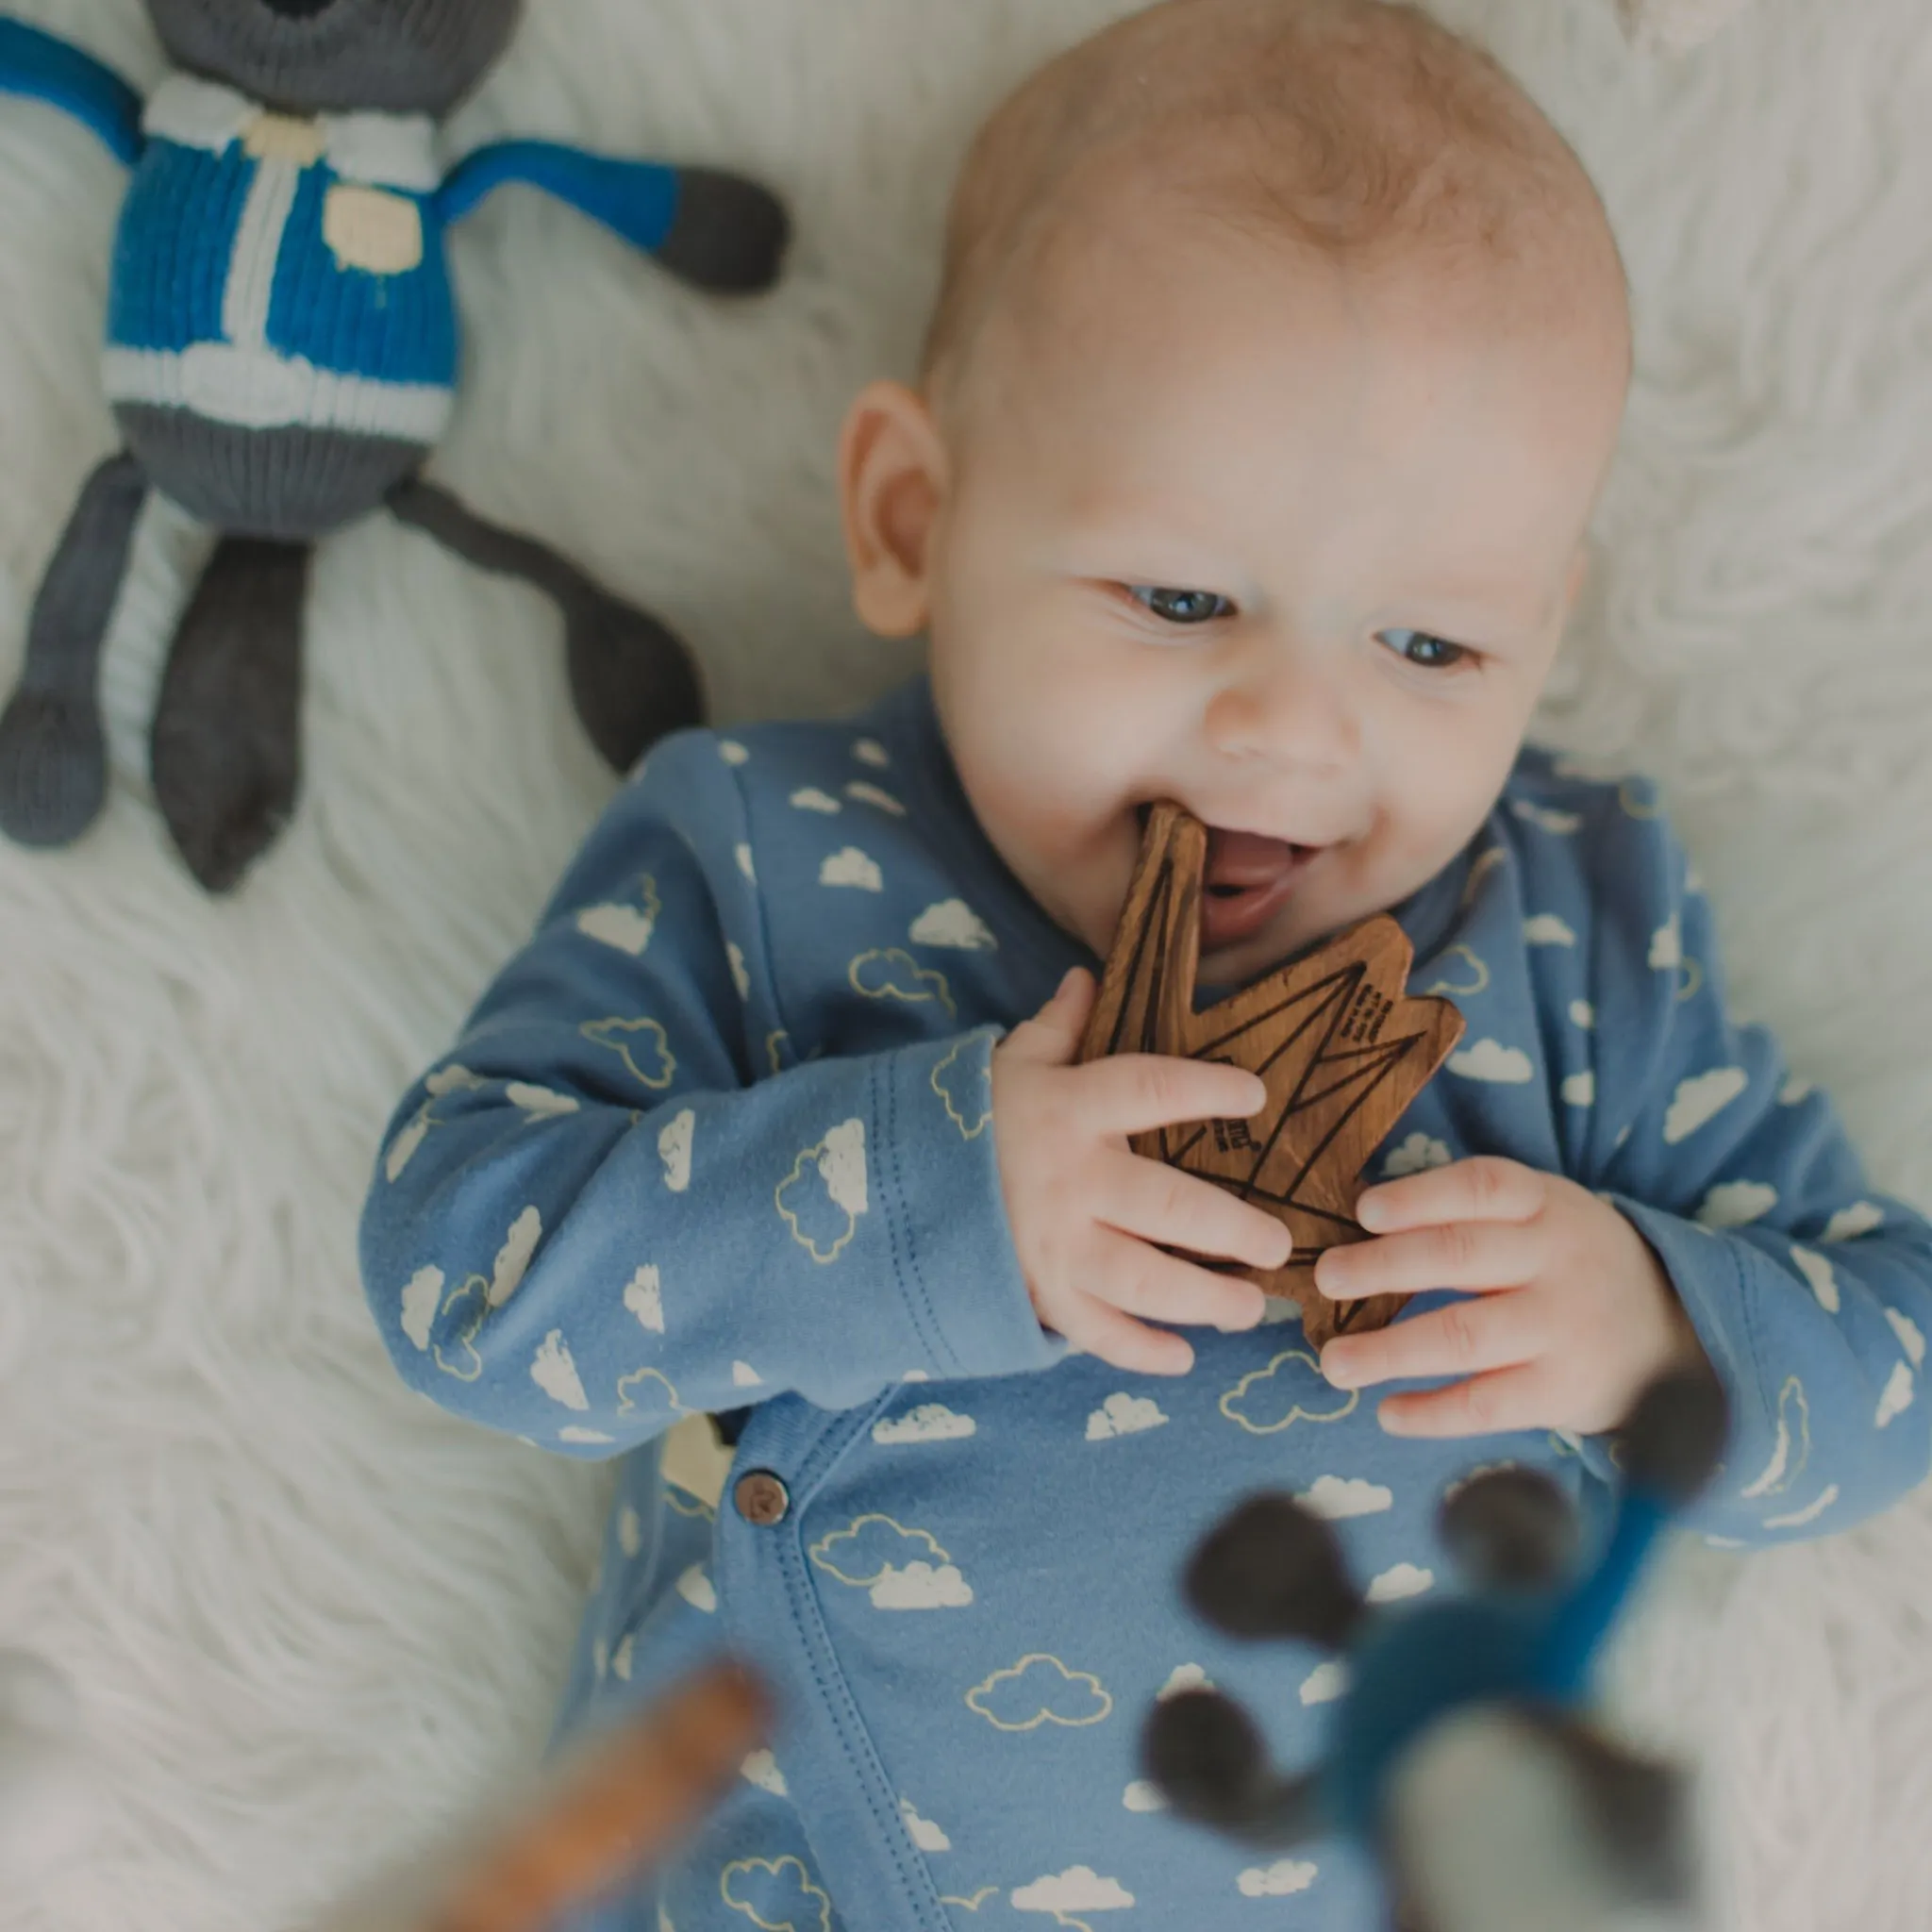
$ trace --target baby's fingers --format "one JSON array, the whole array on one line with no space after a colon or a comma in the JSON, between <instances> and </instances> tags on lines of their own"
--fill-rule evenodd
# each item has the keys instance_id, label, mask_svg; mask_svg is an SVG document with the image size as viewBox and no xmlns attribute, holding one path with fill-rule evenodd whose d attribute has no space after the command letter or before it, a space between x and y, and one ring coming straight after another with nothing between
<instances>
[{"instance_id":1,"label":"baby's fingers","mask_svg":"<svg viewBox=\"0 0 1932 1932\"><path fill-rule=\"evenodd\" d=\"M1187 1374L1193 1365L1193 1351L1184 1339L1141 1324L1096 1297L1082 1294L1074 1297L1049 1321L1075 1348L1130 1373L1179 1376Z\"/></svg>"},{"instance_id":2,"label":"baby's fingers","mask_svg":"<svg viewBox=\"0 0 1932 1932\"><path fill-rule=\"evenodd\" d=\"M1259 1288L1235 1275L1220 1274L1135 1239L1110 1233L1106 1236L1089 1286L1091 1296L1129 1314L1181 1326L1213 1326L1228 1331L1250 1329L1259 1321L1267 1304Z\"/></svg>"},{"instance_id":3,"label":"baby's fingers","mask_svg":"<svg viewBox=\"0 0 1932 1932\"><path fill-rule=\"evenodd\" d=\"M1378 1406L1378 1421L1386 1432L1403 1437L1442 1439L1511 1432L1553 1426L1556 1413L1548 1374L1541 1364L1530 1363L1499 1370L1436 1391L1391 1395Z\"/></svg>"},{"instance_id":4,"label":"baby's fingers","mask_svg":"<svg viewBox=\"0 0 1932 1932\"><path fill-rule=\"evenodd\" d=\"M1285 1267L1293 1246L1286 1226L1267 1211L1209 1180L1151 1158L1118 1152L1107 1155L1095 1204L1095 1217L1114 1229L1148 1241L1263 1269Z\"/></svg>"},{"instance_id":5,"label":"baby's fingers","mask_svg":"<svg viewBox=\"0 0 1932 1932\"><path fill-rule=\"evenodd\" d=\"M1475 1374L1527 1363L1546 1353L1549 1343L1547 1312L1538 1297L1521 1292L1508 1292L1457 1302L1367 1334L1334 1338L1321 1352L1322 1374L1336 1387L1366 1387L1386 1380Z\"/></svg>"},{"instance_id":6,"label":"baby's fingers","mask_svg":"<svg viewBox=\"0 0 1932 1932\"><path fill-rule=\"evenodd\" d=\"M1259 1076L1239 1067L1162 1055L1129 1054L1096 1060L1080 1069L1083 1112L1088 1124L1098 1133L1125 1137L1178 1123L1251 1117L1266 1104L1268 1091Z\"/></svg>"}]
</instances>

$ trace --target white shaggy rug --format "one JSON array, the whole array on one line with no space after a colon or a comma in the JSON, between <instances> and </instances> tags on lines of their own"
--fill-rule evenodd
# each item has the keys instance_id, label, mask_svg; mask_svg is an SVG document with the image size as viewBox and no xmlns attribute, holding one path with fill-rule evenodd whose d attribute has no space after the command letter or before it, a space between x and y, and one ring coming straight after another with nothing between
<instances>
[{"instance_id":1,"label":"white shaggy rug","mask_svg":"<svg viewBox=\"0 0 1932 1932\"><path fill-rule=\"evenodd\" d=\"M525 927L609 785L575 731L547 609L378 519L329 545L316 575L307 799L293 831L233 904L205 902L171 859L143 792L141 724L193 533L151 515L109 675L120 765L109 814L82 848L54 860L0 850L0 1642L41 1649L75 1678L100 1759L94 1846L35 1897L0 1885L4 1932L273 1932L529 1760L543 1738L600 1518L600 1477L458 1425L403 1391L375 1343L355 1274L352 1232L385 1111ZM1880 1184L1932 1207L1932 45L1922 0L1764 0L1682 59L1632 54L1607 0L1454 0L1569 130L1606 187L1637 288L1640 378L1594 578L1547 725L1561 740L1657 772L1720 903L1740 1001L1779 1027L1799 1068L1836 1089ZM439 472L486 511L559 541L697 641L724 718L845 707L903 675L912 659L863 639L846 609L830 491L833 436L845 397L869 373L905 367L931 279L943 184L974 115L1021 71L1124 0L538 0L512 57L452 129L457 145L515 130L754 167L791 196L803 239L782 293L729 312L688 296L578 219L512 192L459 231L455 257L471 330L466 393ZM1932 1509L1921 1497L1855 1535L1748 1561L1687 1550L1622 1654L1622 1710L1708 1767L1713 1864L1749 1932L1924 1932L1932 1920ZM120 174L77 127L0 100L0 679L10 685L29 598L84 473L110 445L92 358ZM138 0L26 0L20 7L148 80L158 64Z\"/></svg>"}]
</instances>

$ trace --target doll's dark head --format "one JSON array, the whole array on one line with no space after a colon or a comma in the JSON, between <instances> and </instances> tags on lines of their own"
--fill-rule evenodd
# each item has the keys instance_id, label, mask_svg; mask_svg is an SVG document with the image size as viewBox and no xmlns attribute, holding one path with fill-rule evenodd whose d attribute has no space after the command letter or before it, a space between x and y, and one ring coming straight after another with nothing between
<instances>
[{"instance_id":1,"label":"doll's dark head","mask_svg":"<svg viewBox=\"0 0 1932 1932\"><path fill-rule=\"evenodd\" d=\"M233 86L267 105L301 112L377 111L443 115L477 83L506 47L517 25L522 0L148 0L150 13L169 56L181 67Z\"/></svg>"}]
</instances>

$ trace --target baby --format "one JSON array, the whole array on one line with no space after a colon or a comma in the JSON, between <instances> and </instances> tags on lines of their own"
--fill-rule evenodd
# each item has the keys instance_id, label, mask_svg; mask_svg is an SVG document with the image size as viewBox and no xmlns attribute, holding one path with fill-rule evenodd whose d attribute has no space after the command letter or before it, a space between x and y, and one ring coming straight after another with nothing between
<instances>
[{"instance_id":1,"label":"baby","mask_svg":"<svg viewBox=\"0 0 1932 1932\"><path fill-rule=\"evenodd\" d=\"M1369 1928L1385 1909L1374 1874L1335 1843L1248 1856L1165 1814L1136 1757L1142 1717L1165 1688L1219 1680L1268 1717L1283 1762L1312 1757L1340 1670L1297 1645L1245 1651L1189 1619L1175 1577L1198 1536L1248 1491L1287 1487L1332 1520L1376 1602L1447 1581L1434 1517L1443 1487L1480 1459L1545 1470L1595 1518L1616 1475L1605 1437L1658 1368L1702 1350L1734 1405L1724 1467L1696 1523L1731 1545L1835 1531L1883 1507L1926 1474L1932 1227L1869 1191L1830 1106L1725 1011L1709 910L1644 785L1588 783L1522 742L1582 575L1586 527L1616 441L1631 359L1624 275L1600 202L1572 151L1492 62L1412 8L1374 0L1166 0L1075 48L1029 80L979 135L956 196L945 279L918 388L876 383L852 408L839 467L858 610L875 633L928 639L930 669L854 721L683 733L660 744L614 805L458 1044L398 1109L364 1219L371 1303L402 1374L452 1411L569 1455L625 1459L565 1718L601 1717L726 1644L755 1659L779 1693L781 1727L682 1864L593 1921L650 1932L1033 1932L1061 1926ZM1071 1064L1154 800L1175 799L1210 827L1202 980L1228 990L1367 915L1391 910L1415 945L1414 991L1453 997L1468 1034L1374 1160L1359 1244L1323 1257L1314 1279L1333 1298L1414 1291L1394 1325L1309 1348L1289 1306L1185 1255L1278 1266L1288 1237L1257 1206L1128 1153L1137 1129L1257 1110L1261 1084L1241 1070L1144 1057ZM736 1453L722 1492L659 1451L674 1423L710 1412Z\"/></svg>"}]
</instances>

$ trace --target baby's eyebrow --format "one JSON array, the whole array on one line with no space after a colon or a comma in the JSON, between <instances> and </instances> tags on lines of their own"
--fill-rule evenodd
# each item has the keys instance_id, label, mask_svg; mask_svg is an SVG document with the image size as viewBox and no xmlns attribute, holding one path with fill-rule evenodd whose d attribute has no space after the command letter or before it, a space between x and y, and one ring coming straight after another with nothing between
<instances>
[{"instance_id":1,"label":"baby's eyebrow","mask_svg":"<svg viewBox=\"0 0 1932 1932\"><path fill-rule=\"evenodd\" d=\"M1560 601L1557 589L1541 591L1520 579L1487 581L1465 579L1449 581L1423 579L1411 591L1429 621L1488 634L1504 636L1541 630Z\"/></svg>"}]
</instances>

